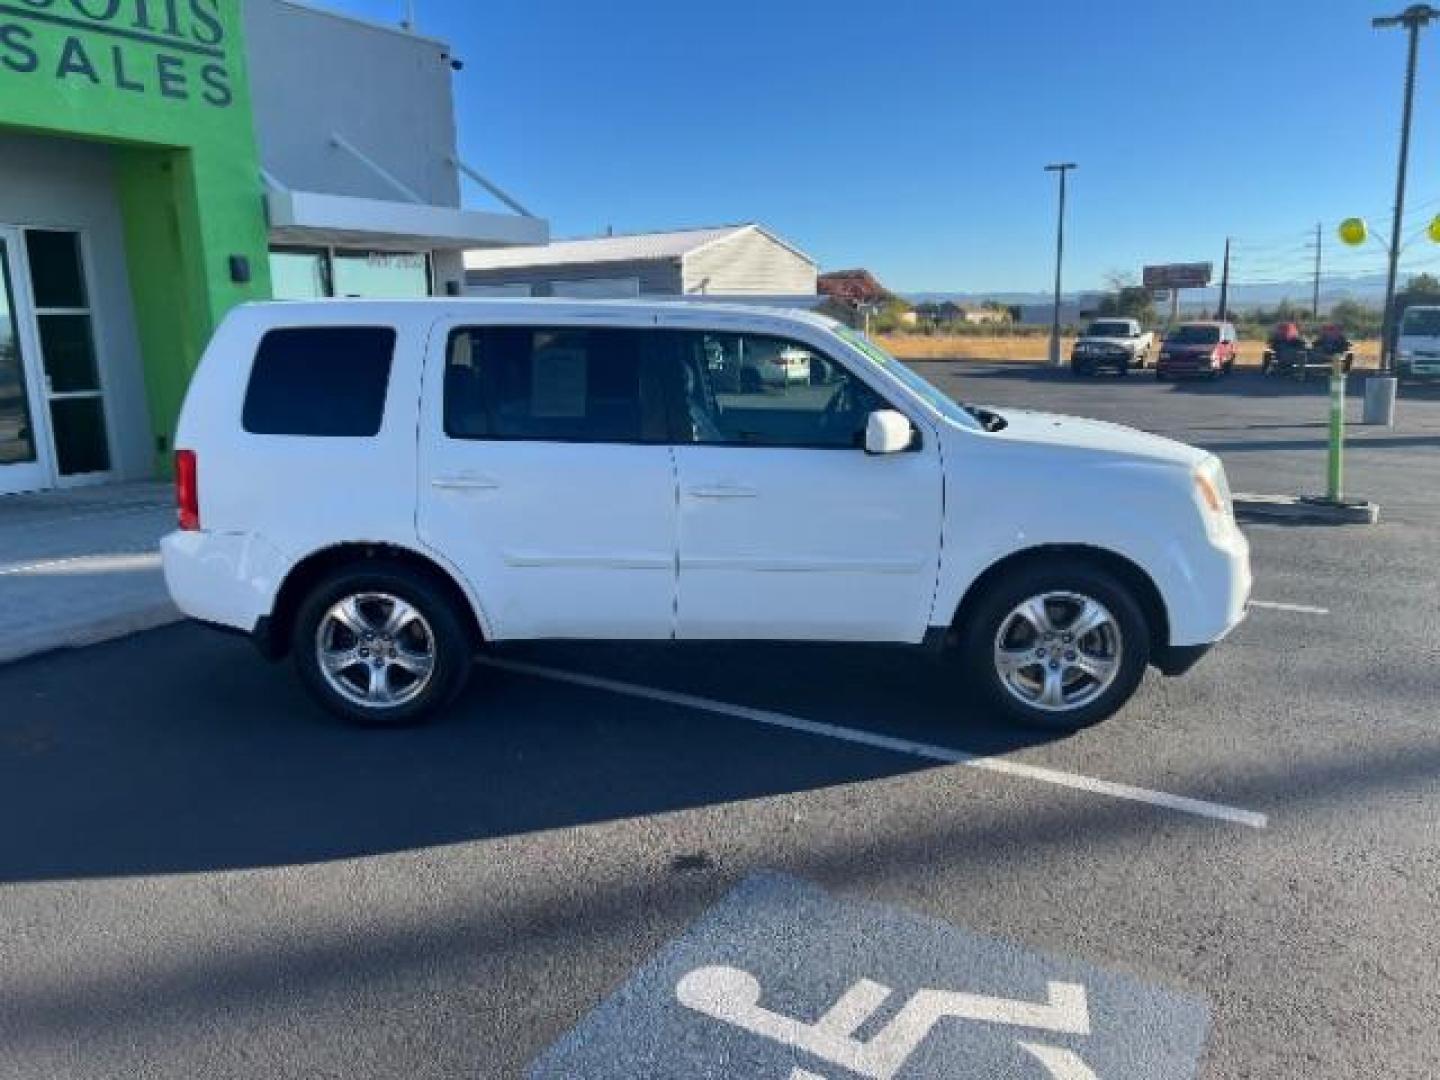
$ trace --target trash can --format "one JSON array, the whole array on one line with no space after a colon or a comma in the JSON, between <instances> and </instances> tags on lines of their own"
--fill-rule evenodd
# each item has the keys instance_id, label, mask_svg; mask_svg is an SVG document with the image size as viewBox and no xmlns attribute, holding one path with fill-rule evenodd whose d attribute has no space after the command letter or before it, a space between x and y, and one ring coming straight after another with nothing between
<instances>
[{"instance_id":1,"label":"trash can","mask_svg":"<svg viewBox=\"0 0 1440 1080\"><path fill-rule=\"evenodd\" d=\"M1393 426L1398 379L1392 376L1374 376L1366 380L1364 399L1363 422L1368 425Z\"/></svg>"}]
</instances>

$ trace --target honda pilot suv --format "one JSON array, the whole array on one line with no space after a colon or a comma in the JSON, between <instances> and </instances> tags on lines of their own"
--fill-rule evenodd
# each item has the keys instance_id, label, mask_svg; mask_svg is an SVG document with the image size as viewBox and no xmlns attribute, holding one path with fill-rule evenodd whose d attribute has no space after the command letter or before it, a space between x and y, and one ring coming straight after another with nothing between
<instances>
[{"instance_id":1,"label":"honda pilot suv","mask_svg":"<svg viewBox=\"0 0 1440 1080\"><path fill-rule=\"evenodd\" d=\"M420 721L457 696L479 649L519 639L770 640L928 644L964 668L971 691L1013 721L1069 729L1105 719L1131 697L1149 665L1179 675L1243 618L1251 581L1247 543L1235 523L1222 464L1203 450L1106 423L960 405L857 333L818 315L707 305L541 300L424 300L255 304L234 309L215 333L191 384L179 423L175 463L180 526L162 541L166 581L178 607L194 618L249 634L268 658L291 656L303 684L326 708L363 725ZM784 355L788 349L816 359L828 377L759 396L718 381L716 352Z\"/></svg>"}]
</instances>

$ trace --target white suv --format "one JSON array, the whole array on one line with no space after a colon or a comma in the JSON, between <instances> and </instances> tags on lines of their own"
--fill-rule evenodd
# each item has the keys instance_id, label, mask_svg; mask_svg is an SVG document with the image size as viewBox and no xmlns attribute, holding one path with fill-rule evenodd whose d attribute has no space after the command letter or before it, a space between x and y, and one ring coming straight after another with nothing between
<instances>
[{"instance_id":1,"label":"white suv","mask_svg":"<svg viewBox=\"0 0 1440 1080\"><path fill-rule=\"evenodd\" d=\"M264 303L236 308L215 333L186 398L175 446L180 528L162 541L167 584L179 608L196 619L249 633L271 658L292 654L303 682L326 707L358 723L410 723L432 713L459 693L479 647L519 639L739 639L906 643L949 648L988 703L1018 722L1070 729L1103 719L1127 701L1149 665L1180 674L1243 618L1251 581L1247 542L1234 522L1223 467L1205 451L1114 425L1016 410L962 407L861 336L822 316L711 305L526 300ZM759 396L718 384L712 355L738 348L767 353L798 349L826 364L826 381Z\"/></svg>"}]
</instances>

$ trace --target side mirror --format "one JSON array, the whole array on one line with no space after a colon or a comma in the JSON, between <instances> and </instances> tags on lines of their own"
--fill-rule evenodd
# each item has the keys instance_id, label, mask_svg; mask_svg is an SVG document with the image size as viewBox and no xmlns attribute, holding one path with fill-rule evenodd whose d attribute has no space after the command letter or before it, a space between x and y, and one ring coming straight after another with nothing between
<instances>
[{"instance_id":1,"label":"side mirror","mask_svg":"<svg viewBox=\"0 0 1440 1080\"><path fill-rule=\"evenodd\" d=\"M883 455L905 451L913 444L914 430L908 418L898 411L883 408L868 414L865 436L865 449L868 454Z\"/></svg>"}]
</instances>

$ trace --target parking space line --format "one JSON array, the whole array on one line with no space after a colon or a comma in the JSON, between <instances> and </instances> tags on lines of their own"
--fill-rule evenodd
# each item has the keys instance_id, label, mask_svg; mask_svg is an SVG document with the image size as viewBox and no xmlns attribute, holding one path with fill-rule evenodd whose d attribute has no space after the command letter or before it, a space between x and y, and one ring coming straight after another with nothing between
<instances>
[{"instance_id":1,"label":"parking space line","mask_svg":"<svg viewBox=\"0 0 1440 1080\"><path fill-rule=\"evenodd\" d=\"M1330 610L1326 608L1308 605L1283 602L1255 600L1251 600L1248 605L1253 608L1322 616L1330 615Z\"/></svg>"},{"instance_id":2,"label":"parking space line","mask_svg":"<svg viewBox=\"0 0 1440 1080\"><path fill-rule=\"evenodd\" d=\"M948 764L955 764L1113 798L1155 806L1256 829L1268 827L1267 815L1217 803L1075 774L996 757L976 755L946 747L807 719L772 711L717 701L699 696L494 657L480 657L479 662L501 670L732 717L770 726Z\"/></svg>"}]
</instances>

